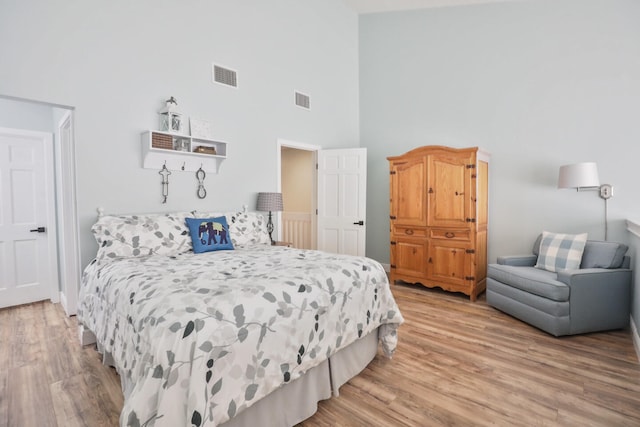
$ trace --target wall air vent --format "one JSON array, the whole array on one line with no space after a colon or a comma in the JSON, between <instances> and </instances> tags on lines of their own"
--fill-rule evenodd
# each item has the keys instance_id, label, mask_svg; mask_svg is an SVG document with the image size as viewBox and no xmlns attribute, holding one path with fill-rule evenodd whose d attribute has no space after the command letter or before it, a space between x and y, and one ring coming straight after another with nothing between
<instances>
[{"instance_id":1,"label":"wall air vent","mask_svg":"<svg viewBox=\"0 0 640 427\"><path fill-rule=\"evenodd\" d=\"M310 109L310 96L299 92L295 92L295 104L300 107L307 109Z\"/></svg>"},{"instance_id":2,"label":"wall air vent","mask_svg":"<svg viewBox=\"0 0 640 427\"><path fill-rule=\"evenodd\" d=\"M226 68L213 64L213 82L219 83L234 87L237 87L237 72L233 70Z\"/></svg>"}]
</instances>

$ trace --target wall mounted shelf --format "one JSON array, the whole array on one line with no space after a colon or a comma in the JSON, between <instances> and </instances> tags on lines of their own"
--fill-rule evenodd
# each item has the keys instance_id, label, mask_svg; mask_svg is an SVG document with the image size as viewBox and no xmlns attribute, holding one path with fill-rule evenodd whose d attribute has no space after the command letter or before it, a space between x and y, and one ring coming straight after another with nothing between
<instances>
[{"instance_id":1,"label":"wall mounted shelf","mask_svg":"<svg viewBox=\"0 0 640 427\"><path fill-rule=\"evenodd\" d=\"M227 143L223 142L160 131L146 131L141 134L142 154L142 163L144 168L159 169L165 164L169 170L196 172L200 167L208 173L218 173L222 162L227 156Z\"/></svg>"}]
</instances>

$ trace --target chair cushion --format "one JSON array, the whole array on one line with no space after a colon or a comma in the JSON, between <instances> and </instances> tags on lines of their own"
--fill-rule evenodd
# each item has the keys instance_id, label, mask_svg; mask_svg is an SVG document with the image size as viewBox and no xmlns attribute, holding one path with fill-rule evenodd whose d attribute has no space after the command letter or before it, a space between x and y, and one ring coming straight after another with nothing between
<instances>
[{"instance_id":1,"label":"chair cushion","mask_svg":"<svg viewBox=\"0 0 640 427\"><path fill-rule=\"evenodd\" d=\"M575 235L556 233L552 233L544 231L540 243L539 256L535 267L552 272L556 272L561 269L579 269L587 238L587 233Z\"/></svg>"},{"instance_id":2,"label":"chair cushion","mask_svg":"<svg viewBox=\"0 0 640 427\"><path fill-rule=\"evenodd\" d=\"M488 277L509 286L520 289L526 292L556 301L569 301L570 288L565 284L557 280L557 274L553 272L532 267L527 267L493 264L489 264L488 269Z\"/></svg>"},{"instance_id":3,"label":"chair cushion","mask_svg":"<svg viewBox=\"0 0 640 427\"><path fill-rule=\"evenodd\" d=\"M624 256L628 250L628 246L620 243L594 240L587 240L584 250L580 268L622 268L624 263ZM542 234L539 234L533 245L532 253L537 257L539 254Z\"/></svg>"},{"instance_id":4,"label":"chair cushion","mask_svg":"<svg viewBox=\"0 0 640 427\"><path fill-rule=\"evenodd\" d=\"M589 240L586 244L580 268L604 268L608 269L619 268L621 267L624 259L624 256L628 249L628 246L620 243L603 241L595 241Z\"/></svg>"}]
</instances>

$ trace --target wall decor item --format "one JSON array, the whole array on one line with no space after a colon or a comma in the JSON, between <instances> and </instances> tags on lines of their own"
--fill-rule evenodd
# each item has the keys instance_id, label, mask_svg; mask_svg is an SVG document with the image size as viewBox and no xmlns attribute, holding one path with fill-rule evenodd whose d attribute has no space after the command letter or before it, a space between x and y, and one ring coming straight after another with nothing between
<instances>
[{"instance_id":1,"label":"wall decor item","mask_svg":"<svg viewBox=\"0 0 640 427\"><path fill-rule=\"evenodd\" d=\"M181 112L178 108L176 99L172 96L167 100L165 101L165 105L158 113L160 114L161 120L160 126L161 130L166 131L173 133L182 133L183 127L183 116Z\"/></svg>"},{"instance_id":2,"label":"wall decor item","mask_svg":"<svg viewBox=\"0 0 640 427\"><path fill-rule=\"evenodd\" d=\"M175 150L185 152L190 152L191 147L190 140L187 138L178 138L180 139L176 139L176 143Z\"/></svg>"},{"instance_id":3,"label":"wall decor item","mask_svg":"<svg viewBox=\"0 0 640 427\"><path fill-rule=\"evenodd\" d=\"M205 188L204 187L203 183L206 176L206 172L202 169L202 165L196 172L196 177L198 181L198 185L197 194L198 198L203 199L205 198L207 193Z\"/></svg>"},{"instance_id":4,"label":"wall decor item","mask_svg":"<svg viewBox=\"0 0 640 427\"><path fill-rule=\"evenodd\" d=\"M208 147L210 146L198 146L192 151L196 153L203 154L216 155L217 153L216 149L214 146Z\"/></svg>"},{"instance_id":5,"label":"wall decor item","mask_svg":"<svg viewBox=\"0 0 640 427\"><path fill-rule=\"evenodd\" d=\"M210 122L193 118L190 118L189 123L190 121L190 134L192 138L213 139L213 132L212 127Z\"/></svg>"},{"instance_id":6,"label":"wall decor item","mask_svg":"<svg viewBox=\"0 0 640 427\"><path fill-rule=\"evenodd\" d=\"M156 133L152 133L152 147L161 149L172 150L174 149L173 138L171 135Z\"/></svg>"},{"instance_id":7,"label":"wall decor item","mask_svg":"<svg viewBox=\"0 0 640 427\"><path fill-rule=\"evenodd\" d=\"M158 171L165 163L167 168L172 171L182 171L195 172L200 168L209 173L218 174L220 166L227 157L227 142L199 138L162 131L153 130L143 132L141 136L142 156L142 167Z\"/></svg>"},{"instance_id":8,"label":"wall decor item","mask_svg":"<svg viewBox=\"0 0 640 427\"><path fill-rule=\"evenodd\" d=\"M162 189L163 200L162 202L163 204L167 202L168 194L168 183L169 185L168 177L171 173L167 168L165 163L162 168L159 172L159 173L162 177L162 183L161 181Z\"/></svg>"}]
</instances>

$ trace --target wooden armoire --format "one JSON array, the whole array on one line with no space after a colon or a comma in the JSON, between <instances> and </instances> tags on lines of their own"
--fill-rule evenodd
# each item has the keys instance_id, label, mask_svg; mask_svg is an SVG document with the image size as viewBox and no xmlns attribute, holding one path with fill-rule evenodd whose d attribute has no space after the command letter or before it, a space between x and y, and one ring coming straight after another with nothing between
<instances>
[{"instance_id":1,"label":"wooden armoire","mask_svg":"<svg viewBox=\"0 0 640 427\"><path fill-rule=\"evenodd\" d=\"M391 262L390 277L392 284L399 280L409 283L418 283L427 287L439 287L447 291L465 293L473 301L486 289L487 255L488 190L488 173L489 155L476 147L460 149L438 146L423 146L399 156L387 157L390 164L390 242Z\"/></svg>"}]
</instances>

